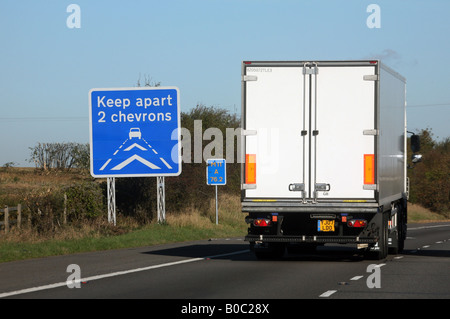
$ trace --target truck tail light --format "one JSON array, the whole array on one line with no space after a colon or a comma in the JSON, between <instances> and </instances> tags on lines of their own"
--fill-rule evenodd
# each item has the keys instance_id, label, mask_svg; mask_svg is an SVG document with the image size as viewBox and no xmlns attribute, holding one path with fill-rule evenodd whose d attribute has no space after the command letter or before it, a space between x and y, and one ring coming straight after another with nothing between
<instances>
[{"instance_id":1,"label":"truck tail light","mask_svg":"<svg viewBox=\"0 0 450 319\"><path fill-rule=\"evenodd\" d=\"M368 226L367 225L367 221L362 219L352 219L347 222L347 226L350 227L360 228Z\"/></svg>"},{"instance_id":2,"label":"truck tail light","mask_svg":"<svg viewBox=\"0 0 450 319\"><path fill-rule=\"evenodd\" d=\"M245 183L248 184L256 184L256 154L246 154L245 174Z\"/></svg>"},{"instance_id":3,"label":"truck tail light","mask_svg":"<svg viewBox=\"0 0 450 319\"><path fill-rule=\"evenodd\" d=\"M271 221L270 219L262 218L258 218L253 221L253 225L259 227L266 227L271 225Z\"/></svg>"},{"instance_id":4,"label":"truck tail light","mask_svg":"<svg viewBox=\"0 0 450 319\"><path fill-rule=\"evenodd\" d=\"M374 154L364 154L364 184L375 184L375 158Z\"/></svg>"}]
</instances>

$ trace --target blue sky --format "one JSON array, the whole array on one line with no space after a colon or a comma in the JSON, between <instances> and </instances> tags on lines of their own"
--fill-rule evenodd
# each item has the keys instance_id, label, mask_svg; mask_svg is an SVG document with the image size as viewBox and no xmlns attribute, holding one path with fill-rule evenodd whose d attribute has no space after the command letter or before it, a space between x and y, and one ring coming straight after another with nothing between
<instances>
[{"instance_id":1,"label":"blue sky","mask_svg":"<svg viewBox=\"0 0 450 319\"><path fill-rule=\"evenodd\" d=\"M181 110L186 112L199 103L209 106L216 106L239 112L241 107L240 74L241 60L341 60L377 58L407 78L408 130L432 129L435 135L441 138L450 136L450 64L448 60L450 56L450 0L409 1L343 0L302 1L284 0L145 0L120 1L44 0L40 1L2 0L0 4L0 148L0 166L8 162L15 162L17 166L28 166L29 148L40 142L74 142L87 143L89 139L88 93L91 88L133 87L146 76L164 86L178 86L181 96ZM65 10L73 2L80 7L81 28L68 28L66 21L70 14ZM366 11L368 5L373 3L380 7L381 28L369 28L365 22L371 13Z\"/></svg>"}]
</instances>

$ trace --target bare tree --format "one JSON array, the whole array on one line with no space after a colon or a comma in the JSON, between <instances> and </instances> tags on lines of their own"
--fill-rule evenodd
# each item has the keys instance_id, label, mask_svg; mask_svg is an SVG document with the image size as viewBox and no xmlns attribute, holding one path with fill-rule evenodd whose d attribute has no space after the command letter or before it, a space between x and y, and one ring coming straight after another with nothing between
<instances>
[{"instance_id":1,"label":"bare tree","mask_svg":"<svg viewBox=\"0 0 450 319\"><path fill-rule=\"evenodd\" d=\"M85 168L89 168L89 148L88 144L70 143L37 143L37 145L29 148L31 152L29 162L33 162L38 169L45 170L52 169L52 168L61 170L65 169L69 170L73 167Z\"/></svg>"}]
</instances>

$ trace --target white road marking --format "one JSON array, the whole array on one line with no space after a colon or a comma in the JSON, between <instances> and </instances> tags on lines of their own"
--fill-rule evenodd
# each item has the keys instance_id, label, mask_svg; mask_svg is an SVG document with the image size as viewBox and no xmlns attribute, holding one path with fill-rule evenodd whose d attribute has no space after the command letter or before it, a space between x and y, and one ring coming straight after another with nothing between
<instances>
[{"instance_id":1,"label":"white road marking","mask_svg":"<svg viewBox=\"0 0 450 319\"><path fill-rule=\"evenodd\" d=\"M443 225L436 225L422 226L418 227L408 228L408 232L410 230L427 229L431 228L446 227L450 227L450 224L447 224Z\"/></svg>"},{"instance_id":2,"label":"white road marking","mask_svg":"<svg viewBox=\"0 0 450 319\"><path fill-rule=\"evenodd\" d=\"M337 290L329 290L325 292L320 295L319 297L329 297L333 294L337 292Z\"/></svg>"},{"instance_id":3,"label":"white road marking","mask_svg":"<svg viewBox=\"0 0 450 319\"><path fill-rule=\"evenodd\" d=\"M355 281L360 279L364 277L362 276L356 276L350 279L351 280Z\"/></svg>"},{"instance_id":4,"label":"white road marking","mask_svg":"<svg viewBox=\"0 0 450 319\"><path fill-rule=\"evenodd\" d=\"M69 283L70 284L81 282L88 282L105 278L113 277L133 273L155 269L188 263L216 258L246 253L250 252L250 250L246 250L236 251L234 252L204 257L194 258L177 261L145 267L116 272L94 276L82 278L78 280L73 281L61 282L52 284L29 288L8 292L4 293L0 293L0 298L33 292L61 287L65 286Z\"/></svg>"}]
</instances>

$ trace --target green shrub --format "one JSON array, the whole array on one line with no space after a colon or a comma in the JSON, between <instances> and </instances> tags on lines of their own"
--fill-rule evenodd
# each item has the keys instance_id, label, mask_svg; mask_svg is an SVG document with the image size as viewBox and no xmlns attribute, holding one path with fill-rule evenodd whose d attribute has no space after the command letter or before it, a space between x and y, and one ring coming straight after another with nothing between
<instances>
[{"instance_id":1,"label":"green shrub","mask_svg":"<svg viewBox=\"0 0 450 319\"><path fill-rule=\"evenodd\" d=\"M67 188L64 191L67 197L67 217L71 220L78 220L86 218L91 219L101 215L105 210L105 197L102 188L98 183L92 182L83 182L83 183L74 185Z\"/></svg>"}]
</instances>

